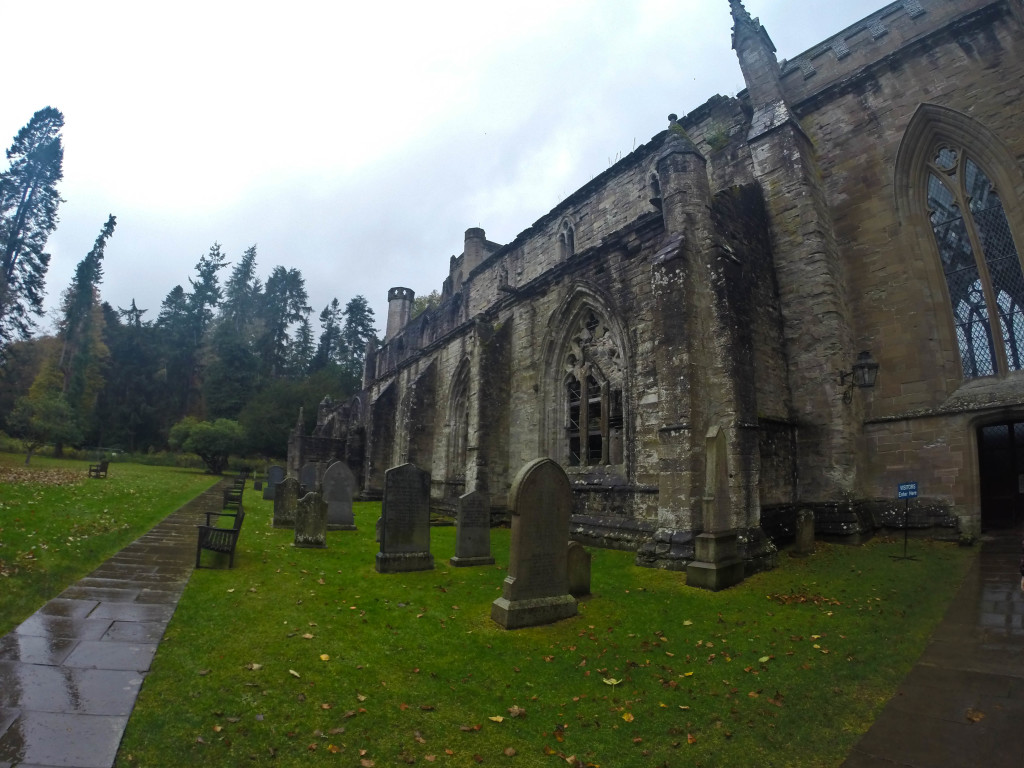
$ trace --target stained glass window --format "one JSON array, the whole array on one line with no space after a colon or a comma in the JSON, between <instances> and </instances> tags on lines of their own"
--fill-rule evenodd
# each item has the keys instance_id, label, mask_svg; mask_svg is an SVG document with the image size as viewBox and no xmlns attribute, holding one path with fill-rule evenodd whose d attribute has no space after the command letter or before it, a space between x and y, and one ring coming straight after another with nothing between
<instances>
[{"instance_id":1,"label":"stained glass window","mask_svg":"<svg viewBox=\"0 0 1024 768\"><path fill-rule=\"evenodd\" d=\"M961 148L945 145L937 148L928 175L928 208L950 298L960 355L965 378L988 376L1001 372L1021 370L1024 365L1024 273L1001 200L989 177Z\"/></svg>"}]
</instances>

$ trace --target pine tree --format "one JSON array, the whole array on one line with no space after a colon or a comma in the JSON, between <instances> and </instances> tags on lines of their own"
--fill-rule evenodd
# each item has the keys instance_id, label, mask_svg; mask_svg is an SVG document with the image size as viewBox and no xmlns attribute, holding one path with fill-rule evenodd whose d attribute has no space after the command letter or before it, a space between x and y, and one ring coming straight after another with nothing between
<instances>
[{"instance_id":1,"label":"pine tree","mask_svg":"<svg viewBox=\"0 0 1024 768\"><path fill-rule=\"evenodd\" d=\"M311 364L311 372L322 370L332 364L337 364L340 360L342 321L342 311L338 299L334 298L322 311L319 316L321 331L316 351Z\"/></svg>"},{"instance_id":2,"label":"pine tree","mask_svg":"<svg viewBox=\"0 0 1024 768\"><path fill-rule=\"evenodd\" d=\"M262 332L257 351L261 361L263 380L270 380L285 375L288 369L290 338L290 328L303 319L308 311L308 297L303 277L297 268L288 269L277 265L266 282L261 303Z\"/></svg>"},{"instance_id":3,"label":"pine tree","mask_svg":"<svg viewBox=\"0 0 1024 768\"><path fill-rule=\"evenodd\" d=\"M374 314L365 297L358 295L347 303L344 312L344 325L341 336L341 367L354 389L358 389L358 383L362 378L366 347L369 341L376 339L376 331L373 327Z\"/></svg>"},{"instance_id":4,"label":"pine tree","mask_svg":"<svg viewBox=\"0 0 1024 768\"><path fill-rule=\"evenodd\" d=\"M33 324L32 315L41 316L46 274L51 256L43 251L48 238L56 227L58 219L57 212L61 199L55 187L62 177L63 148L61 134L64 119L60 111L50 107L38 111L18 133L6 154L11 166L0 177L0 353L13 340L27 337Z\"/></svg>"},{"instance_id":5,"label":"pine tree","mask_svg":"<svg viewBox=\"0 0 1024 768\"><path fill-rule=\"evenodd\" d=\"M81 422L90 411L102 380L99 368L107 352L100 335L103 324L103 318L98 299L98 288L103 276L102 262L106 245L116 226L116 218L110 215L89 253L78 265L71 284L64 294L58 335L62 343L58 366L63 376L63 392L72 406L79 414Z\"/></svg>"}]
</instances>

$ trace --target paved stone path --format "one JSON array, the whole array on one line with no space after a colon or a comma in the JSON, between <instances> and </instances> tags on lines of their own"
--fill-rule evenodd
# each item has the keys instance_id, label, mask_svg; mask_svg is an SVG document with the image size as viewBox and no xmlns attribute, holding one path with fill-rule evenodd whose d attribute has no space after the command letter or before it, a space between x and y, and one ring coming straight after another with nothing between
<instances>
[{"instance_id":1,"label":"paved stone path","mask_svg":"<svg viewBox=\"0 0 1024 768\"><path fill-rule=\"evenodd\" d=\"M934 768L1022 768L1024 764L1024 595L1021 591L1019 569L1021 538L1020 531L984 537L980 557L971 569L920 659L867 733L853 749L844 764L845 768L891 767Z\"/></svg>"},{"instance_id":2,"label":"paved stone path","mask_svg":"<svg viewBox=\"0 0 1024 768\"><path fill-rule=\"evenodd\" d=\"M232 481L224 480L176 511L157 526L48 603L0 641L0 768L109 768L113 762L135 700L166 627L191 574L195 558L196 524L205 521L205 511L222 509L222 489Z\"/></svg>"}]
</instances>

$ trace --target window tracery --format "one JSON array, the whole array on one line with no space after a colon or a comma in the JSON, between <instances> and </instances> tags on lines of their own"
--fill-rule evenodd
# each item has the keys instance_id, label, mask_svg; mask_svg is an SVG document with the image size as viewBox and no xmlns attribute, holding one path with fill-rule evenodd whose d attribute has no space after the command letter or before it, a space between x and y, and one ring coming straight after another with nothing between
<instances>
[{"instance_id":1,"label":"window tracery","mask_svg":"<svg viewBox=\"0 0 1024 768\"><path fill-rule=\"evenodd\" d=\"M621 352L606 322L595 311L587 310L580 315L575 329L570 335L563 361L564 375L563 384L565 408L565 434L568 466L591 466L623 464L623 368Z\"/></svg>"},{"instance_id":2,"label":"window tracery","mask_svg":"<svg viewBox=\"0 0 1024 768\"><path fill-rule=\"evenodd\" d=\"M942 141L935 148L927 165L927 207L949 294L963 370L965 378L974 378L1021 370L1024 365L1024 274L1021 262L999 194L990 178L960 145Z\"/></svg>"}]
</instances>

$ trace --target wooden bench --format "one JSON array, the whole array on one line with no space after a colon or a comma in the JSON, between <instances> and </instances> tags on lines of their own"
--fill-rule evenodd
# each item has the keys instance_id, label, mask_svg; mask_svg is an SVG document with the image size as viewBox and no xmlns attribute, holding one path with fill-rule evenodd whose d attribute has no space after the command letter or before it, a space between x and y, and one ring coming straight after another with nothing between
<instances>
[{"instance_id":1,"label":"wooden bench","mask_svg":"<svg viewBox=\"0 0 1024 768\"><path fill-rule=\"evenodd\" d=\"M223 509L231 509L237 511L242 510L242 502L243 490L237 487L223 490Z\"/></svg>"},{"instance_id":2,"label":"wooden bench","mask_svg":"<svg viewBox=\"0 0 1024 768\"><path fill-rule=\"evenodd\" d=\"M240 509L236 513L210 512L206 514L207 525L197 525L198 535L196 557L196 568L201 568L201 554L203 550L229 554L229 568L233 568L233 562L234 554L244 517L244 510ZM233 524L231 528L220 527L211 523L214 517L220 518L225 517L233 518Z\"/></svg>"},{"instance_id":3,"label":"wooden bench","mask_svg":"<svg viewBox=\"0 0 1024 768\"><path fill-rule=\"evenodd\" d=\"M91 478L106 478L107 476L109 461L103 459L99 464L89 465L88 472L88 476Z\"/></svg>"}]
</instances>

